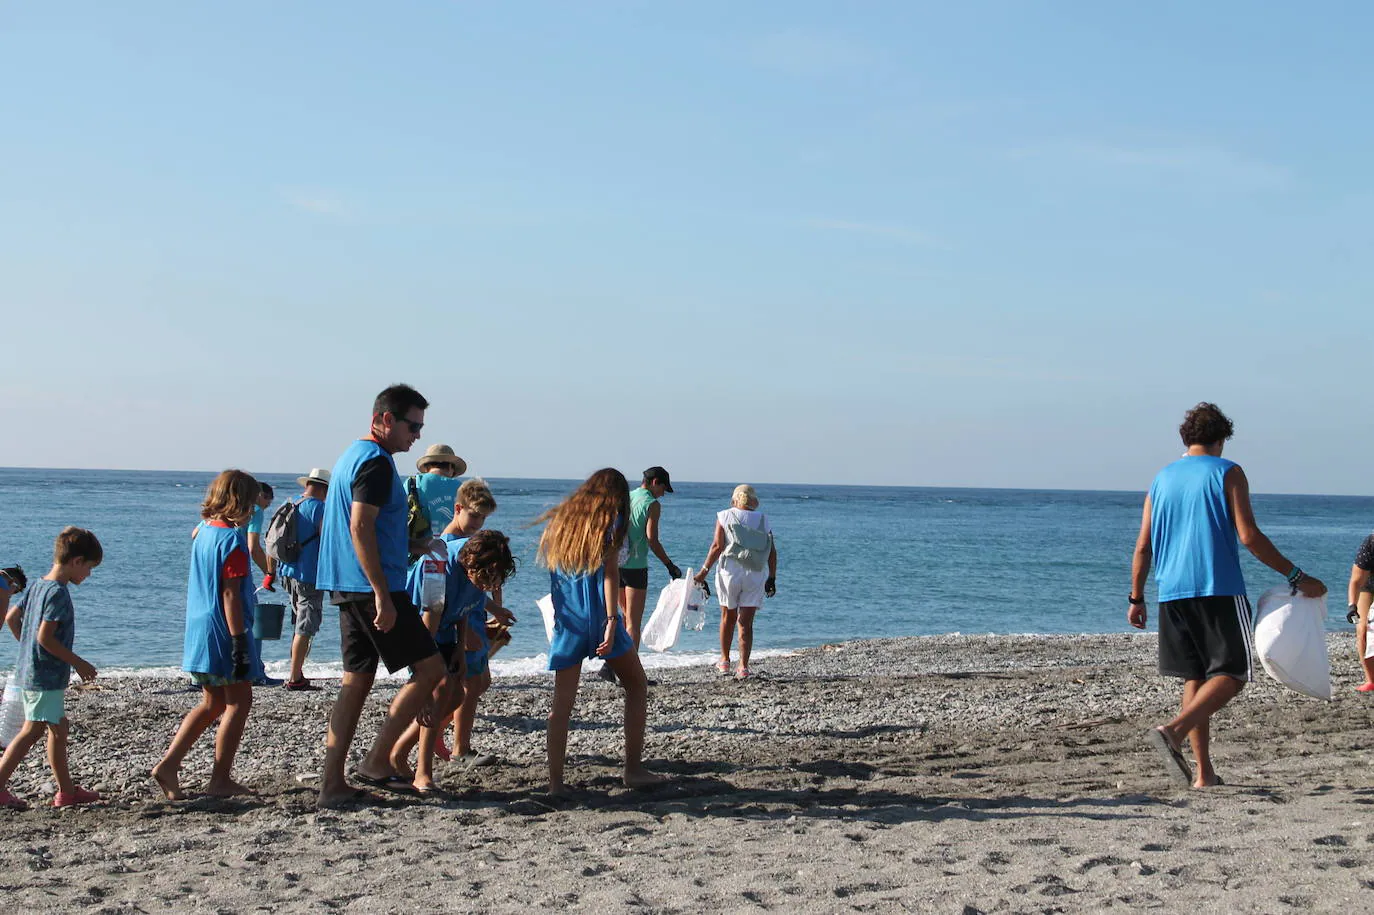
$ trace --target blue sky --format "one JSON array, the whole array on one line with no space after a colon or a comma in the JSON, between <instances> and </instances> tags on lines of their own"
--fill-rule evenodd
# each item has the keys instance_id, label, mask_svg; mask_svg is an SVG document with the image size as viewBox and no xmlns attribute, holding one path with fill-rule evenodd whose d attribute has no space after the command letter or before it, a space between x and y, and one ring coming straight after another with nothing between
<instances>
[{"instance_id":1,"label":"blue sky","mask_svg":"<svg viewBox=\"0 0 1374 915\"><path fill-rule=\"evenodd\" d=\"M293 471L331 463L350 436L365 432L371 397L390 381L411 381L433 401L423 442L448 441L484 475L576 477L607 463L632 471L660 462L681 479L1136 489L1180 450L1173 430L1190 404L1215 399L1238 422L1232 455L1261 491L1370 493L1364 470L1374 441L1366 407L1373 198L1369 4L1003 2L929 3L130 3L11 4L0 19L0 295L7 354L0 369L0 465Z\"/></svg>"}]
</instances>

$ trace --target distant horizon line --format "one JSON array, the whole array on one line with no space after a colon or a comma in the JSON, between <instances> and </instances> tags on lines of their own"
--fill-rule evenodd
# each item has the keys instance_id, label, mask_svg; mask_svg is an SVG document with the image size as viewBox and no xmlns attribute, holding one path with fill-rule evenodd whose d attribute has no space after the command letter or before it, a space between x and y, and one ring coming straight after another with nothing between
<instances>
[{"instance_id":1,"label":"distant horizon line","mask_svg":"<svg viewBox=\"0 0 1374 915\"><path fill-rule=\"evenodd\" d=\"M759 480L755 485L805 487L889 489L967 490L972 491L1090 493L1144 496L1148 489L1126 489L1002 486L985 486L916 484L827 483ZM0 465L0 470L81 472L85 473L194 474L212 475L221 471L212 470L50 467L31 465ZM1256 492L1261 496L1304 496L1328 498L1370 499L1374 496L1364 495L1305 492ZM524 480L544 482L580 482L579 478L546 477L488 476L465 474L491 480ZM737 485L738 481L692 480L683 478L676 483L729 486ZM258 471L263 476L294 477L303 475L294 471Z\"/></svg>"}]
</instances>

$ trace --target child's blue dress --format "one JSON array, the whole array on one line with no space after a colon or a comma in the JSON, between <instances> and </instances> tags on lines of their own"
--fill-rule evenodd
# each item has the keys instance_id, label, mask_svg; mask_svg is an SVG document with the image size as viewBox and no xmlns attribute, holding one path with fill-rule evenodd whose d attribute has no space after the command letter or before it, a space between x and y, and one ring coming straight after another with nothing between
<instances>
[{"instance_id":1,"label":"child's blue dress","mask_svg":"<svg viewBox=\"0 0 1374 915\"><path fill-rule=\"evenodd\" d=\"M559 570L552 570L550 592L554 608L554 629L549 651L548 669L555 671L579 665L583 660L598 657L596 650L604 638L608 616L604 593L604 566L589 574L570 575ZM604 658L614 658L633 650L634 644L619 616L611 650Z\"/></svg>"}]
</instances>

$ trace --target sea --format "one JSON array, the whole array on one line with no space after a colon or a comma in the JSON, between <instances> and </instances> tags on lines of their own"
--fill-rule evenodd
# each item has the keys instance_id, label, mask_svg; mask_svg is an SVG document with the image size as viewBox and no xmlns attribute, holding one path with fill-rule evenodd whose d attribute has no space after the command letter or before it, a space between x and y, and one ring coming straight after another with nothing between
<instances>
[{"instance_id":1,"label":"sea","mask_svg":"<svg viewBox=\"0 0 1374 915\"><path fill-rule=\"evenodd\" d=\"M1131 554L1140 521L1143 492L832 486L753 482L774 529L779 556L776 597L766 601L755 622L755 657L848 640L961 633L1024 639L1040 635L1125 632ZM32 579L47 573L54 536L67 524L91 528L102 541L106 557L86 583L72 589L77 618L76 651L108 676L167 676L180 671L190 537L211 473L0 468L0 567L20 563ZM1256 519L1280 550L1332 588L1328 629L1350 631L1344 612L1346 584L1355 550L1374 524L1374 499L1365 496L1253 495ZM548 592L548 573L536 563L537 516L576 487L577 480L490 479L499 507L487 524L508 534L520 567L505 589L505 604L518 618L512 641L492 662L495 676L544 672L548 642L535 601ZM712 539L715 513L728 507L734 483L679 483L662 503L661 539L672 559L685 569L699 567ZM713 597L703 630L686 630L668 653L643 652L646 668L709 664L717 657L719 608ZM327 611L305 672L310 677L339 676L338 616ZM1241 551L1252 600L1282 579ZM262 646L269 674L285 675L290 634ZM280 500L300 494L294 475L261 474ZM652 556L647 616L668 578ZM0 675L14 665L17 642L0 632Z\"/></svg>"}]
</instances>

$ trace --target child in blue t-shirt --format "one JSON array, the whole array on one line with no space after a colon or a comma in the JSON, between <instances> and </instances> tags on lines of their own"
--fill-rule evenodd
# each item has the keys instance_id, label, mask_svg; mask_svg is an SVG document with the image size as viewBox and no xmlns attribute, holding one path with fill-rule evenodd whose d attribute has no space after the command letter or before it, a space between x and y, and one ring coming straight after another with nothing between
<instances>
[{"instance_id":1,"label":"child in blue t-shirt","mask_svg":"<svg viewBox=\"0 0 1374 915\"><path fill-rule=\"evenodd\" d=\"M213 771L203 793L219 797L254 793L231 778L232 767L252 705L252 672L258 656L251 633L256 605L249 569L250 557L244 526L261 491L256 479L241 470L225 470L207 488L201 514L204 521L193 543L188 580L186 624L182 668L202 690L202 702L186 715L165 754L149 774L170 801L184 798L179 779L180 763L199 737L217 718L220 722L215 742Z\"/></svg>"},{"instance_id":2,"label":"child in blue t-shirt","mask_svg":"<svg viewBox=\"0 0 1374 915\"><path fill-rule=\"evenodd\" d=\"M479 615L483 631L488 610L507 623L516 621L512 613L490 603L486 591L500 592L501 585L515 572L515 561L504 533L479 530L486 517L460 507L440 538L445 546L444 566L445 588L442 606L424 606L422 570L428 554L412 566L408 586L446 662L447 675L435 691L435 728L413 724L393 749L391 761L398 772L407 772L409 753L419 745L412 786L423 795L434 791L433 760L441 734L463 698L465 685L471 688L470 669L474 652L465 650L465 631Z\"/></svg>"},{"instance_id":3,"label":"child in blue t-shirt","mask_svg":"<svg viewBox=\"0 0 1374 915\"><path fill-rule=\"evenodd\" d=\"M48 757L58 788L52 806L63 807L100 801L100 795L74 784L70 775L67 756L68 722L64 709L65 692L73 668L85 682L97 677L97 669L73 652L75 625L69 585L83 583L103 559L103 548L94 534L88 530L69 526L60 533L54 544L54 564L46 576L29 588L23 599L6 613L5 621L20 643L16 676L22 690L25 724L0 759L0 809L27 810L28 804L8 790L8 780L34 745L46 732Z\"/></svg>"}]
</instances>

